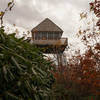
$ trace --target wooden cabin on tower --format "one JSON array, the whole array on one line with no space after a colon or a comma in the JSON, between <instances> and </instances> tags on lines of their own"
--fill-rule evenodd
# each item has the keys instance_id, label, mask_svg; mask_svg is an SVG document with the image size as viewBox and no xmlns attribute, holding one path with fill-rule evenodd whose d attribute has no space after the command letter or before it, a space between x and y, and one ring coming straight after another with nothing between
<instances>
[{"instance_id":1,"label":"wooden cabin on tower","mask_svg":"<svg viewBox=\"0 0 100 100\"><path fill-rule=\"evenodd\" d=\"M33 28L31 32L32 32L32 43L38 47L41 48L43 48L44 51L42 52L52 54L54 54L52 53L57 54L58 58L59 56L62 57L59 55L62 55L66 47L68 42L67 39L68 38L62 38L63 30L53 22L49 19L47 18L38 25L34 28Z\"/></svg>"}]
</instances>

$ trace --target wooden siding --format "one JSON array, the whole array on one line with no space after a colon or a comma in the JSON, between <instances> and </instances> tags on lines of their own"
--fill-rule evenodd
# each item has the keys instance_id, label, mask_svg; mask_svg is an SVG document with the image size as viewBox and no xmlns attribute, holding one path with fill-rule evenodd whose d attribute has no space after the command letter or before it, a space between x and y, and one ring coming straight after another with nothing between
<instances>
[{"instance_id":1,"label":"wooden siding","mask_svg":"<svg viewBox=\"0 0 100 100\"><path fill-rule=\"evenodd\" d=\"M61 33L57 33L56 31L56 33L52 32L53 33L49 32L41 32L37 33L34 33L32 34L33 40L56 40L60 39L62 34Z\"/></svg>"},{"instance_id":2,"label":"wooden siding","mask_svg":"<svg viewBox=\"0 0 100 100\"><path fill-rule=\"evenodd\" d=\"M66 38L62 38L59 40L33 40L32 43L36 45L67 45L68 43L68 39Z\"/></svg>"},{"instance_id":3,"label":"wooden siding","mask_svg":"<svg viewBox=\"0 0 100 100\"><path fill-rule=\"evenodd\" d=\"M63 33L63 30L53 22L49 19L47 18L44 20L34 28L32 29L32 33L35 31L41 32L42 30L42 32L46 31L47 33L47 31L52 32L59 32Z\"/></svg>"},{"instance_id":4,"label":"wooden siding","mask_svg":"<svg viewBox=\"0 0 100 100\"><path fill-rule=\"evenodd\" d=\"M53 52L57 53L55 52L61 52L62 53L65 49L68 44L68 39L66 38L62 38L59 40L34 40L30 42L40 48L44 48L42 49L46 51L42 51L45 53L55 53Z\"/></svg>"}]
</instances>

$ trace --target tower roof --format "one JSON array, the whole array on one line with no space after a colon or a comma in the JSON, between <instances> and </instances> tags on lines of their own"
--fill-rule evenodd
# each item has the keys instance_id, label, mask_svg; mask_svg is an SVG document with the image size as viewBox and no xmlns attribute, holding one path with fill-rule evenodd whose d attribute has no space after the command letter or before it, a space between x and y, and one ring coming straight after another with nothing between
<instances>
[{"instance_id":1,"label":"tower roof","mask_svg":"<svg viewBox=\"0 0 100 100\"><path fill-rule=\"evenodd\" d=\"M63 30L53 22L48 18L47 18L44 20L38 25L34 28L33 27L32 32L35 31L41 31L46 32L44 31L49 32L61 32L62 34Z\"/></svg>"}]
</instances>

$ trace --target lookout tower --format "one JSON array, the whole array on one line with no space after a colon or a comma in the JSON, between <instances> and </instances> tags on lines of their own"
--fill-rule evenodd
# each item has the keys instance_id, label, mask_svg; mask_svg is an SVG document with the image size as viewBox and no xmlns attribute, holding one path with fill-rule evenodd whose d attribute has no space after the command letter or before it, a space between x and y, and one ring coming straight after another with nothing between
<instances>
[{"instance_id":1,"label":"lookout tower","mask_svg":"<svg viewBox=\"0 0 100 100\"><path fill-rule=\"evenodd\" d=\"M31 32L32 32L32 43L36 45L37 47L42 48L43 48L43 52L47 54L56 54L57 56L58 65L62 64L62 56L65 49L67 45L67 38L61 38L63 33L63 32L64 31L49 19L47 18L38 25L34 28L33 28Z\"/></svg>"}]
</instances>

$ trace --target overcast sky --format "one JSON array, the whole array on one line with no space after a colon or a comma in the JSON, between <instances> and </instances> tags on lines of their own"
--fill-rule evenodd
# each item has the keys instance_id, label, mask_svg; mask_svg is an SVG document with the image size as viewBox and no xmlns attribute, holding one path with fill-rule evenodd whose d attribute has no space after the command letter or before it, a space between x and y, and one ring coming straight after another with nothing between
<instances>
[{"instance_id":1,"label":"overcast sky","mask_svg":"<svg viewBox=\"0 0 100 100\"><path fill-rule=\"evenodd\" d=\"M63 36L66 37L66 36L69 37L69 40L73 41L72 33L73 34L75 34L77 28L78 28L80 21L80 13L89 10L89 2L93 0L15 0L15 5L11 12L7 13L5 17L5 23L12 24L16 24L16 26L24 28L30 31L30 30L38 24L43 20L46 18L49 18L59 26L61 27L64 32ZM0 11L4 9L7 5L7 3L11 0L0 0Z\"/></svg>"},{"instance_id":2,"label":"overcast sky","mask_svg":"<svg viewBox=\"0 0 100 100\"><path fill-rule=\"evenodd\" d=\"M70 33L74 31L75 25L78 24L79 20L79 16L80 12L82 12L88 10L89 10L89 2L92 0L15 0L15 5L12 11L5 16L5 20L9 23L12 24L16 24L17 26L25 28L30 30L40 22L46 18L48 17L49 18L62 28L65 32L64 34ZM0 10L4 9L5 8L7 4L10 0L0 0Z\"/></svg>"}]
</instances>

